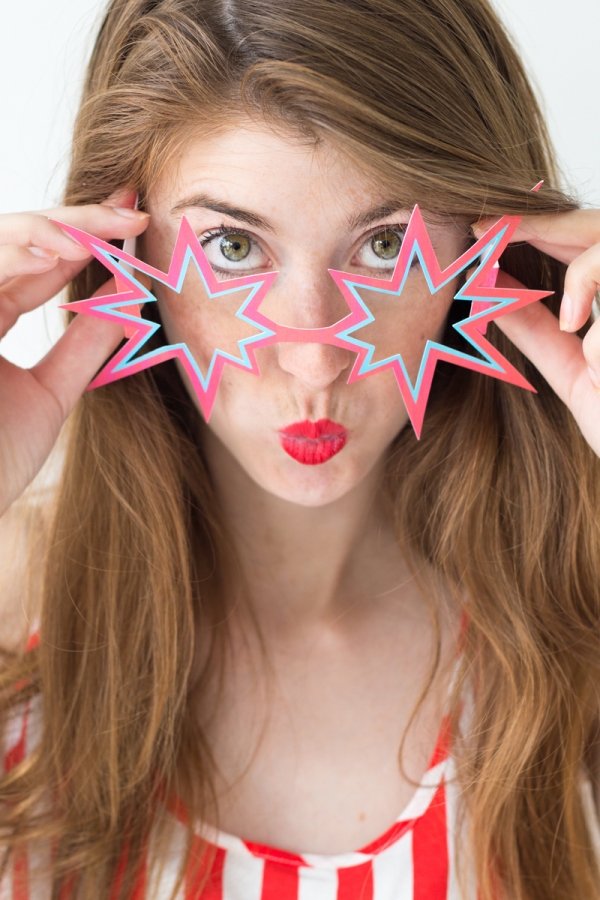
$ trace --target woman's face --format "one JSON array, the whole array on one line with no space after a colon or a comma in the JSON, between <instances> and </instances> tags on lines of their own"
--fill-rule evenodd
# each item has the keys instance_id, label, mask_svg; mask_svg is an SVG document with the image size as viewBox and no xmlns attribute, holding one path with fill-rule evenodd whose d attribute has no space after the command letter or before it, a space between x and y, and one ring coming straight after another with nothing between
<instances>
[{"instance_id":1,"label":"woman's face","mask_svg":"<svg viewBox=\"0 0 600 900\"><path fill-rule=\"evenodd\" d=\"M183 213L188 218L219 280L271 271L279 273L261 306L261 312L279 324L302 328L324 328L347 316L349 308L327 269L336 269L379 278L391 278L409 213L397 196L377 191L350 160L325 143L313 146L255 125L229 129L192 143L171 171L166 172L149 197L150 223L144 239L144 253L148 262L166 272ZM310 343L279 343L256 350L260 378L226 364L208 427L249 476L264 489L295 504L317 506L333 502L359 483L377 464L408 418L393 372L388 369L347 385L356 354L333 345ZM375 321L354 336L376 345L375 360L401 353L411 378L415 380L426 340L439 338L457 286L451 284L431 296L419 266L413 266L401 297L366 291L360 295L375 314ZM257 331L234 316L249 291L240 291L220 299L207 297L196 269L191 264L180 294L154 284L168 342L185 342L205 374L215 347L238 356L237 342ZM458 224L430 225L430 238L443 268L464 250L465 232ZM323 420L320 434L307 426L289 427Z\"/></svg>"}]
</instances>

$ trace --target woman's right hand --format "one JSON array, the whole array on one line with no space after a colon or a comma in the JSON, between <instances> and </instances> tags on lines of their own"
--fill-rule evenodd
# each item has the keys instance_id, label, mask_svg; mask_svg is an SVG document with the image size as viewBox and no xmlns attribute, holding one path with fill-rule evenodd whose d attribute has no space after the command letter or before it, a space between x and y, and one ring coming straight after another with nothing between
<instances>
[{"instance_id":1,"label":"woman's right hand","mask_svg":"<svg viewBox=\"0 0 600 900\"><path fill-rule=\"evenodd\" d=\"M48 456L66 419L94 375L123 337L123 329L115 323L85 316L76 316L59 340L44 358L31 369L22 369L0 356L0 515L22 493L38 472ZM121 239L137 236L145 230L148 220L147 214L132 209L134 196L112 195L104 204L60 208L39 212L0 215L0 339L13 327L20 315L41 305L62 290L91 259L86 249L67 236L49 217L75 226L104 240ZM114 292L114 280L110 279L97 293L101 295Z\"/></svg>"}]
</instances>

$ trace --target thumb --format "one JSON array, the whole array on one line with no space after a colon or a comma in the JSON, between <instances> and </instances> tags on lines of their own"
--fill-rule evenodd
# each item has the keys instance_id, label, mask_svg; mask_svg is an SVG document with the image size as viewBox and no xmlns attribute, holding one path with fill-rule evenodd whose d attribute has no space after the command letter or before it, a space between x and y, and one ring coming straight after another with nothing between
<instances>
[{"instance_id":1,"label":"thumb","mask_svg":"<svg viewBox=\"0 0 600 900\"><path fill-rule=\"evenodd\" d=\"M495 323L500 329L534 365L560 398L568 405L574 384L586 370L582 349L582 341L575 335L560 330L558 319L540 300L496 319ZM498 273L497 286L509 288L524 288L518 280L502 270Z\"/></svg>"}]
</instances>

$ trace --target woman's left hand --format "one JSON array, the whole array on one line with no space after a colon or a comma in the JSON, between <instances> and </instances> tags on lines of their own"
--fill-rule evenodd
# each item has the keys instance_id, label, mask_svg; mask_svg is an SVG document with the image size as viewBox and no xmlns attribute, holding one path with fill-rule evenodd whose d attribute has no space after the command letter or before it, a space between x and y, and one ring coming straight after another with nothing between
<instances>
[{"instance_id":1,"label":"woman's left hand","mask_svg":"<svg viewBox=\"0 0 600 900\"><path fill-rule=\"evenodd\" d=\"M592 326L583 340L573 333L582 327L589 317L596 292L600 287L600 210L579 210L552 215L524 217L512 241L527 241L548 255L568 264L559 320L539 301L496 320L496 324L507 336L532 362L571 411L584 436L596 454L600 457L600 318ZM501 271L497 282L498 286L513 287L522 286L512 277ZM486 222L480 222L473 230L479 238L486 229Z\"/></svg>"}]
</instances>

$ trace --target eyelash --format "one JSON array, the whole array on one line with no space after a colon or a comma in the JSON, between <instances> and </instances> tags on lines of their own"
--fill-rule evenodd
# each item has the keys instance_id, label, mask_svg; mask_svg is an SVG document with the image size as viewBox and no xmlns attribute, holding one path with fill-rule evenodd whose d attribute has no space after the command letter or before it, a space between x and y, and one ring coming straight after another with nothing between
<instances>
[{"instance_id":1,"label":"eyelash","mask_svg":"<svg viewBox=\"0 0 600 900\"><path fill-rule=\"evenodd\" d=\"M374 227L364 238L363 244L377 234L386 231L396 234L402 239L403 239L406 233L407 225L385 224Z\"/></svg>"},{"instance_id":2,"label":"eyelash","mask_svg":"<svg viewBox=\"0 0 600 900\"><path fill-rule=\"evenodd\" d=\"M234 233L246 237L255 247L258 243L255 237L242 227L228 225L221 223L218 227L206 232L199 238L202 248L216 237ZM403 241L405 236L407 226L404 224L400 225L388 224L390 225L377 226L363 238L357 252L370 240L377 234L383 231L389 231L395 234ZM220 269L216 270L230 276L232 270Z\"/></svg>"},{"instance_id":3,"label":"eyelash","mask_svg":"<svg viewBox=\"0 0 600 900\"><path fill-rule=\"evenodd\" d=\"M229 226L222 223L219 227L204 233L200 239L200 244L203 247L211 240L218 236L221 236L229 234L239 234L247 238L253 245L257 244L256 239L248 232L243 228L235 226Z\"/></svg>"}]
</instances>

